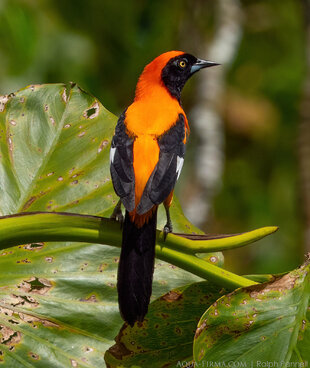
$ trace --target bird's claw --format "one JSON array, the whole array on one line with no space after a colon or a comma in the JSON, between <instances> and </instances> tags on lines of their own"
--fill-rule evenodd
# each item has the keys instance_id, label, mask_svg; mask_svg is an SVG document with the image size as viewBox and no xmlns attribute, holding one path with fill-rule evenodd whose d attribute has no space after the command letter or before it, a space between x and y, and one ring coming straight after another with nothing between
<instances>
[{"instance_id":1,"label":"bird's claw","mask_svg":"<svg viewBox=\"0 0 310 368\"><path fill-rule=\"evenodd\" d=\"M118 203L114 209L114 210L111 216L110 215L110 219L114 220L120 223L121 227L122 228L124 221L124 217L121 209L121 205Z\"/></svg>"},{"instance_id":2,"label":"bird's claw","mask_svg":"<svg viewBox=\"0 0 310 368\"><path fill-rule=\"evenodd\" d=\"M164 241L165 241L168 234L168 233L172 233L173 230L172 225L171 223L167 223L164 227L163 232L163 237Z\"/></svg>"},{"instance_id":3,"label":"bird's claw","mask_svg":"<svg viewBox=\"0 0 310 368\"><path fill-rule=\"evenodd\" d=\"M116 214L115 219L115 220L121 224L121 226L124 222L124 217L122 213L122 211L120 211Z\"/></svg>"},{"instance_id":4,"label":"bird's claw","mask_svg":"<svg viewBox=\"0 0 310 368\"><path fill-rule=\"evenodd\" d=\"M122 229L124 221L124 217L121 211L118 212L118 213L114 215L113 213L112 216L109 218L116 221L120 224L121 229Z\"/></svg>"}]
</instances>

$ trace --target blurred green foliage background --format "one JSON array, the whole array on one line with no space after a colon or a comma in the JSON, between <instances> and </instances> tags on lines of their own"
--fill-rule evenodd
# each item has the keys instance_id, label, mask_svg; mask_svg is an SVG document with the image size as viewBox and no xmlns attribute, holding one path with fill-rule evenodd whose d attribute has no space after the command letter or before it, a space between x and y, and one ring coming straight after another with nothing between
<instances>
[{"instance_id":1,"label":"blurred green foliage background","mask_svg":"<svg viewBox=\"0 0 310 368\"><path fill-rule=\"evenodd\" d=\"M273 273L286 271L295 267L302 261L305 250L304 234L305 230L298 160L298 128L300 121L300 104L306 72L306 32L303 2L296 0L244 0L239 3L242 11L242 38L234 59L225 76L225 92L219 102L225 140L225 166L220 190L212 202L212 210L204 226L204 231L226 233L247 231L261 226L277 225L281 228L275 235L248 248L226 253L226 267L240 273ZM215 31L216 0L129 1L85 0L0 0L0 94L6 94L30 84L74 81L100 99L104 106L115 114L119 114L132 100L137 79L144 66L158 54L171 49L184 49L199 56L211 41ZM192 161L195 156L195 142L200 133L193 130L185 169L178 185L178 194L184 204L190 182ZM187 112L195 103L197 76L186 85L183 101Z\"/></svg>"}]
</instances>

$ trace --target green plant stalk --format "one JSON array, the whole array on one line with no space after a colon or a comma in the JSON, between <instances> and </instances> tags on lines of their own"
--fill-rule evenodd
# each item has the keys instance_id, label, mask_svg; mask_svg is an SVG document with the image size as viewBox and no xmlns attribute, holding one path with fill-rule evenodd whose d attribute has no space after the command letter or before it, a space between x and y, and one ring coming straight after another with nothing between
<instances>
[{"instance_id":1,"label":"green plant stalk","mask_svg":"<svg viewBox=\"0 0 310 368\"><path fill-rule=\"evenodd\" d=\"M119 246L121 236L119 231L120 225L114 221L103 217L77 214L56 212L32 212L0 217L0 249L7 248L11 243L16 246L15 236L18 236L21 231L26 238L30 234L32 241L37 241L32 237L37 236L42 238L42 232L49 237L47 241L84 241L85 236L87 240L90 236L94 237L93 242L102 243L103 240L110 245ZM167 238L164 242L162 232L157 230L157 242L160 246L191 254L223 251L245 246L275 232L279 228L274 226L270 226L239 234L235 234L202 240L193 240L173 234L168 234ZM29 229L34 230L29 233ZM103 235L104 239L100 239Z\"/></svg>"},{"instance_id":2,"label":"green plant stalk","mask_svg":"<svg viewBox=\"0 0 310 368\"><path fill-rule=\"evenodd\" d=\"M193 254L197 253L214 252L229 250L236 248L242 247L249 244L259 240L277 231L279 227L273 226L268 226L243 233L239 234L223 235L213 238L201 240L195 240L187 239L183 237L173 234L168 234L167 238L164 244L161 239L159 242L169 248L179 250L184 252Z\"/></svg>"},{"instance_id":3,"label":"green plant stalk","mask_svg":"<svg viewBox=\"0 0 310 368\"><path fill-rule=\"evenodd\" d=\"M28 213L22 213L8 216L0 217L0 249L4 249L8 247L32 242L55 241L72 241L105 244L116 246L120 246L121 242L121 237L120 224L113 220L101 217L68 213L30 212Z\"/></svg>"},{"instance_id":4,"label":"green plant stalk","mask_svg":"<svg viewBox=\"0 0 310 368\"><path fill-rule=\"evenodd\" d=\"M112 220L96 216L82 215L66 213L26 213L9 216L5 216L0 219L0 250L13 246L32 242L55 241L72 241L103 244L120 247L121 241L121 237L120 224ZM234 274L218 267L191 254L186 254L174 249L169 248L174 238L179 238L184 240L181 251L186 244L196 241L192 241L169 233L169 242L163 242L163 240L159 240L156 246L156 256L160 259L173 264L198 276L212 281L224 287L231 289L252 285L256 282ZM158 239L161 237L158 231Z\"/></svg>"},{"instance_id":5,"label":"green plant stalk","mask_svg":"<svg viewBox=\"0 0 310 368\"><path fill-rule=\"evenodd\" d=\"M161 247L156 244L156 256L162 260L175 265L198 276L213 282L229 290L234 290L240 287L245 287L257 284L257 282L248 279L244 277L240 276L214 265L209 262L203 260L193 255L182 253L165 247Z\"/></svg>"}]
</instances>

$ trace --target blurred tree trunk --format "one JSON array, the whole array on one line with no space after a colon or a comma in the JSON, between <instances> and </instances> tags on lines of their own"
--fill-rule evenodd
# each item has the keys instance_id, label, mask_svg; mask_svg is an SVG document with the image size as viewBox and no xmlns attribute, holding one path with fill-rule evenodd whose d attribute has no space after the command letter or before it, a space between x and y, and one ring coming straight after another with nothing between
<instances>
[{"instance_id":1,"label":"blurred tree trunk","mask_svg":"<svg viewBox=\"0 0 310 368\"><path fill-rule=\"evenodd\" d=\"M310 0L302 0L304 8L305 26L306 35L305 40L306 66L306 77L304 83L303 95L301 101L300 116L301 114L299 130L299 163L300 171L301 193L301 198L305 219L305 232L304 236L305 246L305 251L310 252Z\"/></svg>"},{"instance_id":2,"label":"blurred tree trunk","mask_svg":"<svg viewBox=\"0 0 310 368\"><path fill-rule=\"evenodd\" d=\"M188 194L184 208L186 215L197 225L204 225L208 219L213 197L220 188L224 162L224 129L221 114L221 102L224 97L226 71L235 57L242 34L242 12L239 0L220 0L215 3L215 30L213 39L210 43L204 39L200 39L201 45L196 47L196 52L199 57L221 63L222 65L201 73L199 77L195 99L195 105L189 115L192 127L199 141L195 154L195 163L194 176L191 175L190 183L191 189ZM193 35L197 23L193 18L191 24L187 24L184 34L187 30L187 42L191 42L188 37ZM212 9L211 2L203 3L208 9Z\"/></svg>"}]
</instances>

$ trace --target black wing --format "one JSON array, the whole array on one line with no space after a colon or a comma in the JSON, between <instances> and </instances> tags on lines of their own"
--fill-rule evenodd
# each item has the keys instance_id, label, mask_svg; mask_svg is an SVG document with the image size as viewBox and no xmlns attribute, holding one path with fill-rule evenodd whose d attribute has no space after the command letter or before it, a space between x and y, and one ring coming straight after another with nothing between
<instances>
[{"instance_id":1,"label":"black wing","mask_svg":"<svg viewBox=\"0 0 310 368\"><path fill-rule=\"evenodd\" d=\"M129 137L126 131L125 123L124 125L126 109L119 118L115 129L115 133L111 143L110 160L110 171L115 192L120 197L123 204L127 211L133 211L135 204L135 180L133 166L133 146L134 138Z\"/></svg>"},{"instance_id":2,"label":"black wing","mask_svg":"<svg viewBox=\"0 0 310 368\"><path fill-rule=\"evenodd\" d=\"M147 183L140 201L137 207L137 214L144 214L154 206L161 203L166 199L173 189L181 171L184 159L185 151L185 146L184 142L185 134L185 119L183 114L179 114L179 118L174 126L158 138L158 144L160 149L159 160L150 177Z\"/></svg>"}]
</instances>

